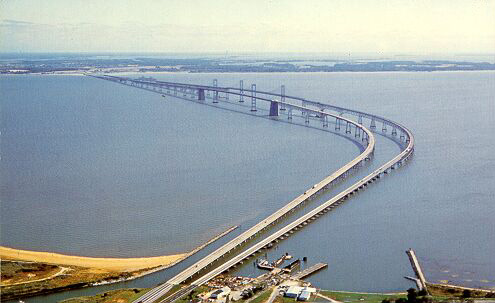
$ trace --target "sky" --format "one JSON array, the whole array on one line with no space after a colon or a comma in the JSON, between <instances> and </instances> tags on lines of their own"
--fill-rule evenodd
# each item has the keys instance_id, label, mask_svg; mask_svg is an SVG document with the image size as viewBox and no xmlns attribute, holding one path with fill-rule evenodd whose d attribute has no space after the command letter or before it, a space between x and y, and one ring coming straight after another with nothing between
<instances>
[{"instance_id":1,"label":"sky","mask_svg":"<svg viewBox=\"0 0 495 303\"><path fill-rule=\"evenodd\" d=\"M350 52L431 54L436 53L495 54L495 0L400 0L375 1L365 0L191 0L11 0L0 0L0 52L223 52L243 52L346 53Z\"/></svg>"}]
</instances>

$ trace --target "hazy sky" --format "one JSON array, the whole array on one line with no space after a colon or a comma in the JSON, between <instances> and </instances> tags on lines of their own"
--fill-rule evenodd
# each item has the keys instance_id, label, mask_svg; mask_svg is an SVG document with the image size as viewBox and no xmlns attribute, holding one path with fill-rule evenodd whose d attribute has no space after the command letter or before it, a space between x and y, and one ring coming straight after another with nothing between
<instances>
[{"instance_id":1,"label":"hazy sky","mask_svg":"<svg viewBox=\"0 0 495 303\"><path fill-rule=\"evenodd\" d=\"M44 52L49 51L113 51L154 52L344 52L447 53L495 53L495 0L427 0L396 1L308 0L275 0L271 1L251 0L131 0L0 0L0 51Z\"/></svg>"}]
</instances>

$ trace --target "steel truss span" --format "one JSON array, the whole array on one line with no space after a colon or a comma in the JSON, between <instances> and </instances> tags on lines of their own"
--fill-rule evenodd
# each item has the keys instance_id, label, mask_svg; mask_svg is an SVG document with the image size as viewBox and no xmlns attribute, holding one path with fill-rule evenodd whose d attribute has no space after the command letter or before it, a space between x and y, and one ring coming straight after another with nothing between
<instances>
[{"instance_id":1,"label":"steel truss span","mask_svg":"<svg viewBox=\"0 0 495 303\"><path fill-rule=\"evenodd\" d=\"M250 112L255 113L259 108L257 101L263 102L269 105L269 116L278 117L281 112L285 112L288 120L292 120L295 115L304 118L305 125L315 121L321 122L324 129L328 128L330 123L334 123L335 131L339 131L345 127L345 135L352 137L363 145L364 149L360 155L266 218L164 283L154 288L132 303L167 302L173 302L196 287L202 285L221 273L240 263L271 243L288 237L290 233L301 228L342 203L354 194L363 189L392 170L403 165L414 153L414 138L411 132L405 127L388 119L379 116L309 100L303 98L285 95L285 86L281 86L281 94L269 92L257 91L255 84L251 85L251 89L245 89L241 79L239 88L229 87L219 87L216 78L211 86L159 81L152 78L142 78L134 79L126 77L118 77L106 75L88 75L93 77L184 99L194 99L201 103L211 98L212 103L227 102L232 103L230 96L239 96L238 102L243 103L244 99L252 101L248 107ZM282 218L335 183L340 181L372 157L375 149L375 139L373 132L377 132L377 124L382 126L381 133L387 135L387 127L393 130L390 137L401 146L401 152L392 159L368 175L313 210L300 217L254 245L237 254L221 265L195 280L193 279L202 270L208 267L254 237L262 231L273 225ZM188 287L183 288L171 295L163 298L174 286L187 280L194 280ZM364 126L363 119L370 120L370 130ZM344 116L344 114L350 115L357 118L357 122Z\"/></svg>"}]
</instances>

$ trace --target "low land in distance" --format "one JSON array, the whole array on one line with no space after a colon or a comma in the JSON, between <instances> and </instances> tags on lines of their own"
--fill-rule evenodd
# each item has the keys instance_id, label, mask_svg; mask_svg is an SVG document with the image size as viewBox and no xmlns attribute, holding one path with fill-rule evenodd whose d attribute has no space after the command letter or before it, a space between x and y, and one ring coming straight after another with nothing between
<instances>
[{"instance_id":1,"label":"low land in distance","mask_svg":"<svg viewBox=\"0 0 495 303\"><path fill-rule=\"evenodd\" d=\"M34 56L21 57L11 56L0 56L0 74L24 74L37 73L46 74L87 73L98 72L102 73L175 72L208 73L235 72L361 72L394 71L456 71L495 70L495 64L490 62L478 62L443 60L411 60L365 59L344 60L340 59L322 59L317 57L313 59L271 59L265 58L261 59L234 56L220 57L191 57L187 58L134 56L120 57L88 55L67 55L63 56L54 54L38 58Z\"/></svg>"}]
</instances>

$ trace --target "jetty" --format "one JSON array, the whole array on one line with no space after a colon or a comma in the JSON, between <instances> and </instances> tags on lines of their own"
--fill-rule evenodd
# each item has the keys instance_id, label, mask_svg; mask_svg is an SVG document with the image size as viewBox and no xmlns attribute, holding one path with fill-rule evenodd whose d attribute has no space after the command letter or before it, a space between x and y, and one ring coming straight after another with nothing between
<instances>
[{"instance_id":1,"label":"jetty","mask_svg":"<svg viewBox=\"0 0 495 303\"><path fill-rule=\"evenodd\" d=\"M297 273L291 276L292 279L300 280L324 268L328 267L328 264L326 263L318 263Z\"/></svg>"},{"instance_id":2,"label":"jetty","mask_svg":"<svg viewBox=\"0 0 495 303\"><path fill-rule=\"evenodd\" d=\"M412 267L415 274L417 278L416 282L418 286L419 290L424 290L428 293L427 287L427 283L422 270L419 264L419 262L416 256L414 251L410 248L406 252L409 258Z\"/></svg>"}]
</instances>

